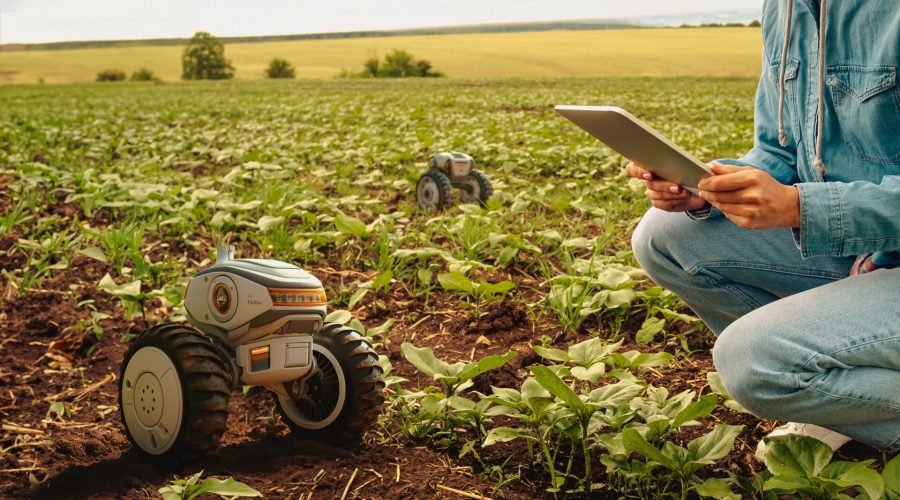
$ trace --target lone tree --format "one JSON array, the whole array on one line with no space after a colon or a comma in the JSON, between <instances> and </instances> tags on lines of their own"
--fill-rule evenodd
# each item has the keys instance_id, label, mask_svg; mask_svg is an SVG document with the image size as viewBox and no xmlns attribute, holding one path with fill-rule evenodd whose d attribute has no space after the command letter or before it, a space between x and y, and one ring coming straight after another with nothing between
<instances>
[{"instance_id":1,"label":"lone tree","mask_svg":"<svg viewBox=\"0 0 900 500\"><path fill-rule=\"evenodd\" d=\"M182 60L183 70L182 79L189 80L211 79L215 80L232 78L235 71L230 61L225 58L223 45L217 38L206 32L197 32L184 50Z\"/></svg>"},{"instance_id":2,"label":"lone tree","mask_svg":"<svg viewBox=\"0 0 900 500\"><path fill-rule=\"evenodd\" d=\"M286 78L295 78L295 68L285 59L276 58L271 61L269 66L265 72L268 79Z\"/></svg>"}]
</instances>

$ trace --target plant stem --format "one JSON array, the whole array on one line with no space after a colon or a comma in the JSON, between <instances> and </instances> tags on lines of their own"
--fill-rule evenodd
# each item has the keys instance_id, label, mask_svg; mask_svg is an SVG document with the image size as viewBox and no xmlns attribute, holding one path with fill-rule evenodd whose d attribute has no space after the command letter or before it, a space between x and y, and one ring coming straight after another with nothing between
<instances>
[{"instance_id":1,"label":"plant stem","mask_svg":"<svg viewBox=\"0 0 900 500\"><path fill-rule=\"evenodd\" d=\"M589 417L582 422L582 445L585 463L585 488L587 493L590 494L591 490L591 469L590 456L587 436Z\"/></svg>"}]
</instances>

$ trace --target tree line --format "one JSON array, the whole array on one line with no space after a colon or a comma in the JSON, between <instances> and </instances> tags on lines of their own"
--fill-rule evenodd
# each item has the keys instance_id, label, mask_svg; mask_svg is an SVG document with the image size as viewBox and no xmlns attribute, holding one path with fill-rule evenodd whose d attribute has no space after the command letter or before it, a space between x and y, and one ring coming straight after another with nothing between
<instances>
[{"instance_id":1,"label":"tree line","mask_svg":"<svg viewBox=\"0 0 900 500\"><path fill-rule=\"evenodd\" d=\"M225 57L225 47L219 39L207 32L196 32L182 52L182 80L220 80L234 78L235 69L230 60ZM391 78L402 77L435 77L444 76L441 72L434 70L430 62L423 59L416 59L408 52L401 50L395 50L380 61L374 57L364 63L364 69L359 72L342 71L338 76L343 77L370 77L374 78L387 77ZM265 76L270 79L295 78L295 68L288 60L275 57L264 72ZM126 73L119 69L105 69L97 74L96 81L123 81L127 79ZM132 73L131 81L160 81L156 74L148 68L141 68Z\"/></svg>"}]
</instances>

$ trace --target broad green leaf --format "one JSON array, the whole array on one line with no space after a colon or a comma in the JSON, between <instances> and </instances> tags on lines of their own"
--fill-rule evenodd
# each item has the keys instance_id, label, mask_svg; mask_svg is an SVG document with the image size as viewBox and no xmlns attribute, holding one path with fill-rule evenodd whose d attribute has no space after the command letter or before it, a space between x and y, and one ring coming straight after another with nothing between
<instances>
[{"instance_id":1,"label":"broad green leaf","mask_svg":"<svg viewBox=\"0 0 900 500\"><path fill-rule=\"evenodd\" d=\"M776 475L766 480L763 487L765 491L774 491L786 493L813 492L815 490L809 480L803 477L788 475Z\"/></svg>"},{"instance_id":2,"label":"broad green leaf","mask_svg":"<svg viewBox=\"0 0 900 500\"><path fill-rule=\"evenodd\" d=\"M508 281L503 281L496 283L479 283L476 288L477 293L482 296L486 296L503 295L516 287L515 283Z\"/></svg>"},{"instance_id":3,"label":"broad green leaf","mask_svg":"<svg viewBox=\"0 0 900 500\"><path fill-rule=\"evenodd\" d=\"M502 355L492 355L484 357L476 362L470 363L466 366L458 376L460 380L469 380L481 374L498 368L504 365L510 360L517 356L517 351L510 351Z\"/></svg>"},{"instance_id":4,"label":"broad green leaf","mask_svg":"<svg viewBox=\"0 0 900 500\"><path fill-rule=\"evenodd\" d=\"M674 418L672 422L672 426L678 428L686 422L707 416L714 410L718 401L718 396L710 394L702 397L697 401L692 403L678 413Z\"/></svg>"},{"instance_id":5,"label":"broad green leaf","mask_svg":"<svg viewBox=\"0 0 900 500\"><path fill-rule=\"evenodd\" d=\"M359 219L339 213L335 217L335 226L342 234L363 237L368 234L365 223Z\"/></svg>"},{"instance_id":6,"label":"broad green leaf","mask_svg":"<svg viewBox=\"0 0 900 500\"><path fill-rule=\"evenodd\" d=\"M708 372L706 376L708 384L712 392L724 395L728 395L728 393L720 374L717 372Z\"/></svg>"},{"instance_id":7,"label":"broad green leaf","mask_svg":"<svg viewBox=\"0 0 900 500\"><path fill-rule=\"evenodd\" d=\"M430 269L424 268L420 268L417 272L417 277L420 283L424 285L427 285L431 283L433 275L433 273Z\"/></svg>"},{"instance_id":8,"label":"broad green leaf","mask_svg":"<svg viewBox=\"0 0 900 500\"><path fill-rule=\"evenodd\" d=\"M627 273L615 268L610 267L605 269L598 275L595 278L597 282L602 284L604 287L615 290L621 287L621 286L632 282L631 276Z\"/></svg>"},{"instance_id":9,"label":"broad green leaf","mask_svg":"<svg viewBox=\"0 0 900 500\"><path fill-rule=\"evenodd\" d=\"M690 461L710 463L724 457L731 451L735 439L743 429L744 425L737 425L717 424L712 431L690 442L687 447Z\"/></svg>"},{"instance_id":10,"label":"broad green leaf","mask_svg":"<svg viewBox=\"0 0 900 500\"><path fill-rule=\"evenodd\" d=\"M264 233L273 227L281 223L285 220L284 217L276 216L264 215L257 221L257 225L260 231Z\"/></svg>"},{"instance_id":11,"label":"broad green leaf","mask_svg":"<svg viewBox=\"0 0 900 500\"><path fill-rule=\"evenodd\" d=\"M846 484L860 486L871 499L880 499L884 493L885 487L884 478L868 466L872 461L862 462L853 462L839 461L830 463L822 469L820 477L836 480Z\"/></svg>"},{"instance_id":12,"label":"broad green leaf","mask_svg":"<svg viewBox=\"0 0 900 500\"><path fill-rule=\"evenodd\" d=\"M425 347L419 348L410 343L403 343L401 346L401 351L405 359L415 366L419 370L424 373L437 379L442 377L453 376L451 365L437 358L430 347Z\"/></svg>"},{"instance_id":13,"label":"broad green leaf","mask_svg":"<svg viewBox=\"0 0 900 500\"><path fill-rule=\"evenodd\" d=\"M649 367L656 366L663 366L668 364L674 357L672 354L664 352L646 353L642 353L635 350L622 353L610 353L610 360L615 366L625 368Z\"/></svg>"},{"instance_id":14,"label":"broad green leaf","mask_svg":"<svg viewBox=\"0 0 900 500\"><path fill-rule=\"evenodd\" d=\"M438 281L445 290L452 291L462 291L472 295L474 288L474 284L464 274L457 272L453 272L449 273L443 273L438 275Z\"/></svg>"},{"instance_id":15,"label":"broad green leaf","mask_svg":"<svg viewBox=\"0 0 900 500\"><path fill-rule=\"evenodd\" d=\"M592 390L589 396L590 400L604 407L613 407L626 404L644 391L645 389L643 385L628 380L624 380L613 384L608 385Z\"/></svg>"},{"instance_id":16,"label":"broad green leaf","mask_svg":"<svg viewBox=\"0 0 900 500\"><path fill-rule=\"evenodd\" d=\"M366 337L374 337L382 335L390 329L394 325L395 321L394 319L389 319L380 325L376 327L371 328L366 331Z\"/></svg>"},{"instance_id":17,"label":"broad green leaf","mask_svg":"<svg viewBox=\"0 0 900 500\"><path fill-rule=\"evenodd\" d=\"M602 340L598 337L594 337L585 341L573 345L568 349L568 354L572 362L584 367L588 367L601 360L619 348L625 339L621 339L617 342L612 344L604 344Z\"/></svg>"},{"instance_id":18,"label":"broad green leaf","mask_svg":"<svg viewBox=\"0 0 900 500\"><path fill-rule=\"evenodd\" d=\"M768 438L764 438L767 446L767 451L765 457L765 463L768 469L776 476L786 476L809 477L817 476L821 471L831 460L833 452L829 446L816 439L806 436L790 435Z\"/></svg>"},{"instance_id":19,"label":"broad green leaf","mask_svg":"<svg viewBox=\"0 0 900 500\"><path fill-rule=\"evenodd\" d=\"M650 317L645 320L639 330L635 335L636 342L640 344L646 344L652 341L658 333L662 331L665 325L665 319L654 317Z\"/></svg>"},{"instance_id":20,"label":"broad green leaf","mask_svg":"<svg viewBox=\"0 0 900 500\"><path fill-rule=\"evenodd\" d=\"M741 496L734 493L726 482L720 479L714 478L709 478L695 488L696 492L703 497L728 500L741 500Z\"/></svg>"},{"instance_id":21,"label":"broad green leaf","mask_svg":"<svg viewBox=\"0 0 900 500\"><path fill-rule=\"evenodd\" d=\"M262 497L262 494L258 491L245 484L235 480L230 477L223 480L212 478L208 478L201 483L204 492L218 495L226 497Z\"/></svg>"},{"instance_id":22,"label":"broad green leaf","mask_svg":"<svg viewBox=\"0 0 900 500\"><path fill-rule=\"evenodd\" d=\"M548 359L552 361L565 362L570 359L569 354L565 351L558 349L554 348L550 348L539 346L533 346L533 350L540 356L545 359Z\"/></svg>"},{"instance_id":23,"label":"broad green leaf","mask_svg":"<svg viewBox=\"0 0 900 500\"><path fill-rule=\"evenodd\" d=\"M101 262L106 262L109 260L103 250L97 247L87 247L77 250L76 253L77 253Z\"/></svg>"},{"instance_id":24,"label":"broad green leaf","mask_svg":"<svg viewBox=\"0 0 900 500\"><path fill-rule=\"evenodd\" d=\"M450 407L456 410L471 410L475 408L476 403L469 399L459 396L453 395L448 398L448 400Z\"/></svg>"},{"instance_id":25,"label":"broad green leaf","mask_svg":"<svg viewBox=\"0 0 900 500\"><path fill-rule=\"evenodd\" d=\"M528 367L534 376L538 383L546 389L552 394L562 400L571 408L579 413L583 413L587 411L587 406L572 389L547 367L542 365L535 365Z\"/></svg>"},{"instance_id":26,"label":"broad green leaf","mask_svg":"<svg viewBox=\"0 0 900 500\"><path fill-rule=\"evenodd\" d=\"M340 324L345 325L352 319L352 312L345 310L334 310L324 318L324 323L336 323Z\"/></svg>"},{"instance_id":27,"label":"broad green leaf","mask_svg":"<svg viewBox=\"0 0 900 500\"><path fill-rule=\"evenodd\" d=\"M359 288L352 294L348 301L347 306L349 309L353 309L357 303L363 299L371 290L368 288Z\"/></svg>"},{"instance_id":28,"label":"broad green leaf","mask_svg":"<svg viewBox=\"0 0 900 500\"><path fill-rule=\"evenodd\" d=\"M883 470L882 475L884 482L886 488L900 495L900 452L886 464Z\"/></svg>"},{"instance_id":29,"label":"broad green leaf","mask_svg":"<svg viewBox=\"0 0 900 500\"><path fill-rule=\"evenodd\" d=\"M626 288L626 289L608 291L605 304L608 309L615 309L630 304L636 296L634 291Z\"/></svg>"},{"instance_id":30,"label":"broad green leaf","mask_svg":"<svg viewBox=\"0 0 900 500\"><path fill-rule=\"evenodd\" d=\"M623 439L624 446L629 450L640 454L648 458L673 471L677 470L678 466L675 460L665 455L646 441L636 429L630 427L622 430L621 434Z\"/></svg>"},{"instance_id":31,"label":"broad green leaf","mask_svg":"<svg viewBox=\"0 0 900 500\"><path fill-rule=\"evenodd\" d=\"M116 284L108 272L101 280L98 285L98 289L105 291L116 296L132 296L132 297L140 295L141 285L141 281L137 280L121 285Z\"/></svg>"},{"instance_id":32,"label":"broad green leaf","mask_svg":"<svg viewBox=\"0 0 900 500\"><path fill-rule=\"evenodd\" d=\"M551 395L536 379L529 377L522 383L521 390L521 397L524 402L529 403L532 398L549 398Z\"/></svg>"},{"instance_id":33,"label":"broad green leaf","mask_svg":"<svg viewBox=\"0 0 900 500\"><path fill-rule=\"evenodd\" d=\"M393 277L393 272L389 270L379 274L372 282L372 289L379 290L389 285Z\"/></svg>"},{"instance_id":34,"label":"broad green leaf","mask_svg":"<svg viewBox=\"0 0 900 500\"><path fill-rule=\"evenodd\" d=\"M598 362L587 368L578 365L570 369L572 376L580 380L584 380L594 384L605 374L605 366L602 362Z\"/></svg>"},{"instance_id":35,"label":"broad green leaf","mask_svg":"<svg viewBox=\"0 0 900 500\"><path fill-rule=\"evenodd\" d=\"M564 248L586 248L592 246L595 242L595 240L582 237L578 237L576 238L568 239L562 242L561 245Z\"/></svg>"},{"instance_id":36,"label":"broad green leaf","mask_svg":"<svg viewBox=\"0 0 900 500\"><path fill-rule=\"evenodd\" d=\"M523 430L518 428L504 427L501 426L490 429L485 437L482 447L487 447L497 443L507 442L526 436Z\"/></svg>"}]
</instances>

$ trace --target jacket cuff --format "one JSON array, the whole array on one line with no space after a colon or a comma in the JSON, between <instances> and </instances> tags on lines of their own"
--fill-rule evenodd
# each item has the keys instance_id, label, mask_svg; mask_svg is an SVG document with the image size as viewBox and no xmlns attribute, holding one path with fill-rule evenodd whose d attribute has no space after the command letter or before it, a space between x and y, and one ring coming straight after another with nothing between
<instances>
[{"instance_id":1,"label":"jacket cuff","mask_svg":"<svg viewBox=\"0 0 900 500\"><path fill-rule=\"evenodd\" d=\"M821 255L841 255L844 227L840 192L837 183L814 182L797 184L800 201L801 223L799 230L799 246L803 258Z\"/></svg>"}]
</instances>

